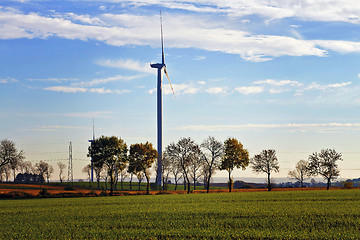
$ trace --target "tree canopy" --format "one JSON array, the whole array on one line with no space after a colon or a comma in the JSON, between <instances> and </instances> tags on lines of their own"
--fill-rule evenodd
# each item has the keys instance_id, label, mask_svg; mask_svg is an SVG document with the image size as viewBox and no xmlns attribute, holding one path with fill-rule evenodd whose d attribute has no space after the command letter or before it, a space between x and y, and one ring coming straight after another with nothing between
<instances>
[{"instance_id":1,"label":"tree canopy","mask_svg":"<svg viewBox=\"0 0 360 240\"><path fill-rule=\"evenodd\" d=\"M224 170L228 171L229 180L228 185L229 183L229 192L231 192L232 186L232 178L231 174L235 167L238 168L242 168L244 171L249 164L249 154L246 148L245 150L243 146L236 138L228 138L224 143L224 153L220 166L220 170Z\"/></svg>"},{"instance_id":2,"label":"tree canopy","mask_svg":"<svg viewBox=\"0 0 360 240\"><path fill-rule=\"evenodd\" d=\"M107 171L110 178L110 194L113 195L114 183L114 177L115 169L117 162L122 162L127 161L127 153L128 151L126 143L120 138L113 136L110 137L102 136L99 138L94 140L89 148L89 152L88 156L92 156L94 167L100 169L101 173L101 169L104 165L107 167ZM98 180L99 183L99 177Z\"/></svg>"},{"instance_id":3,"label":"tree canopy","mask_svg":"<svg viewBox=\"0 0 360 240\"><path fill-rule=\"evenodd\" d=\"M266 173L267 175L267 183L268 191L272 191L270 190L272 189L270 176L271 172L279 172L279 165L278 160L276 156L276 151L272 149L268 149L270 150L264 150L259 154L256 155L252 158L251 165L252 168L255 173Z\"/></svg>"},{"instance_id":4,"label":"tree canopy","mask_svg":"<svg viewBox=\"0 0 360 240\"><path fill-rule=\"evenodd\" d=\"M129 163L129 168L131 172L137 173L141 173L145 175L147 182L147 194L149 194L150 174L148 170L151 167L158 155L156 150L153 147L151 143L146 142L145 144L139 143L141 144L134 144L130 146Z\"/></svg>"},{"instance_id":5,"label":"tree canopy","mask_svg":"<svg viewBox=\"0 0 360 240\"><path fill-rule=\"evenodd\" d=\"M313 175L319 175L323 177L323 178L327 180L327 190L329 190L331 184L331 180L336 179L339 175L339 171L337 163L338 161L342 161L342 155L341 153L337 153L334 149L324 149L319 153L316 152L309 156L309 166L310 174Z\"/></svg>"}]
</instances>

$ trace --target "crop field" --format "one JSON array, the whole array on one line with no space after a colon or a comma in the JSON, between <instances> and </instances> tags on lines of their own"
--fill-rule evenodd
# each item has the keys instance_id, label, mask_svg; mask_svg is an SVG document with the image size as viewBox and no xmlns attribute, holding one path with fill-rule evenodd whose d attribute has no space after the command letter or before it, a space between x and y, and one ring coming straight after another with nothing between
<instances>
[{"instance_id":1,"label":"crop field","mask_svg":"<svg viewBox=\"0 0 360 240\"><path fill-rule=\"evenodd\" d=\"M0 200L0 239L96 239L103 238L138 239L169 239L180 238L229 239L233 238L248 239L360 239L360 190L333 190L331 191L290 191L268 192L247 192L175 195L125 196L107 197L7 200Z\"/></svg>"}]
</instances>

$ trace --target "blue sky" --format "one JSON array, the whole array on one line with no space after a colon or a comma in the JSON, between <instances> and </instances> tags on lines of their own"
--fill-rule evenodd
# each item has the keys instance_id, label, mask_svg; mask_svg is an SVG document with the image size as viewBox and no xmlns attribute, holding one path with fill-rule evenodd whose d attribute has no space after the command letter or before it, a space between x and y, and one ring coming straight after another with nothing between
<instances>
[{"instance_id":1,"label":"blue sky","mask_svg":"<svg viewBox=\"0 0 360 240\"><path fill-rule=\"evenodd\" d=\"M164 81L163 113L164 117L164 146L183 137L191 137L200 144L209 135L223 141L228 137L237 137L253 156L263 149L276 149L280 164L280 172L274 177L285 177L299 159L306 159L311 153L326 148L332 148L343 153L344 160L340 165L342 177L359 178L360 168L359 120L360 90L360 69L358 65L360 54L360 2L350 0L305 0L255 1L237 0L227 1L207 0L169 1L165 0L103 1L88 1L6 0L0 2L0 139L8 138L15 141L30 161L49 160L55 167L57 160L66 162L69 140L73 143L75 178L82 177L81 169L89 162L86 156L88 140L92 135L92 118L94 118L96 135L114 135L122 138L129 144L148 141L156 144L156 70L150 68L149 64L161 61L159 11L162 11L167 69L177 97L172 96L168 83ZM248 170L234 172L234 177L265 177ZM227 174L219 172L216 176L221 177Z\"/></svg>"}]
</instances>

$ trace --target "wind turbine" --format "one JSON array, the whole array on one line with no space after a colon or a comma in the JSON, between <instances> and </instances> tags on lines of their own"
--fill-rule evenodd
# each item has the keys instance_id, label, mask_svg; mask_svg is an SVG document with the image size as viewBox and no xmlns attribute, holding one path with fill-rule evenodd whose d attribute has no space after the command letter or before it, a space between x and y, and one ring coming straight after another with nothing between
<instances>
[{"instance_id":1,"label":"wind turbine","mask_svg":"<svg viewBox=\"0 0 360 240\"><path fill-rule=\"evenodd\" d=\"M161 63L150 64L151 68L157 68L157 123L157 144L158 160L157 173L156 182L158 186L161 186L162 180L162 72L164 69L164 72L169 81L170 86L175 98L175 94L172 86L167 72L165 63L164 46L163 36L162 21L161 10L160 12L161 34L162 59Z\"/></svg>"}]
</instances>

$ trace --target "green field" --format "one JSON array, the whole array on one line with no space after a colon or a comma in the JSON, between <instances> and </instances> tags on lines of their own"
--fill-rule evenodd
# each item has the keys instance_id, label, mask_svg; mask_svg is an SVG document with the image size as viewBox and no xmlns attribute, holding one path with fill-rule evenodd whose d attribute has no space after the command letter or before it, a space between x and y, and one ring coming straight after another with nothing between
<instances>
[{"instance_id":1,"label":"green field","mask_svg":"<svg viewBox=\"0 0 360 240\"><path fill-rule=\"evenodd\" d=\"M84 238L88 239L111 238L139 239L176 238L203 238L228 239L232 238L259 239L360 239L360 190L333 190L331 191L302 191L262 192L173 195L129 196L89 198L0 200L0 239L57 239Z\"/></svg>"}]
</instances>

